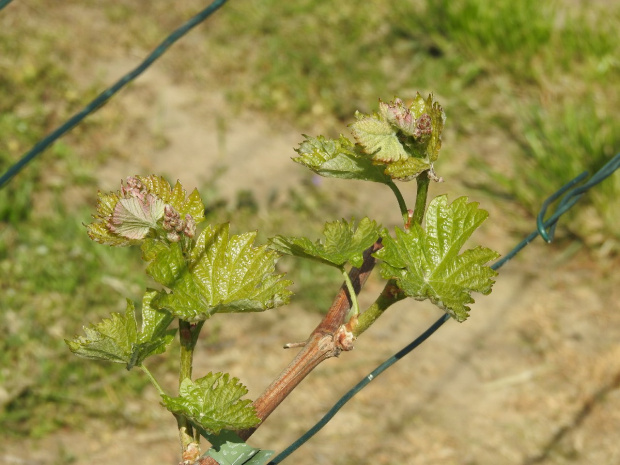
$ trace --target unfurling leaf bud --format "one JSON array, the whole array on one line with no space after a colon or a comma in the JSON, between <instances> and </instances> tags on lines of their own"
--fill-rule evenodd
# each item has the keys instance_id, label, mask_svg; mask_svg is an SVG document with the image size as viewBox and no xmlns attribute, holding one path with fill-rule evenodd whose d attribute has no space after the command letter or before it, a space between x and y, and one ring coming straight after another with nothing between
<instances>
[{"instance_id":1,"label":"unfurling leaf bud","mask_svg":"<svg viewBox=\"0 0 620 465\"><path fill-rule=\"evenodd\" d=\"M390 103L379 102L379 112L368 115L356 113L357 121L351 125L351 130L361 150L372 159L372 163L385 166L384 173L394 179L406 181L416 178L421 172L433 170L433 163L437 160L441 146L441 135L445 120L445 115L440 105L434 101L432 94L425 99L418 93L413 101L408 107L397 97ZM436 175L431 179L440 179Z\"/></svg>"},{"instance_id":2,"label":"unfurling leaf bud","mask_svg":"<svg viewBox=\"0 0 620 465\"><path fill-rule=\"evenodd\" d=\"M181 233L190 238L195 235L196 225L204 220L204 206L196 189L188 197L179 182L173 187L163 178L155 176L135 176L126 178L119 191L104 194L100 193L94 222L87 226L89 235L94 241L114 246L125 246L139 243L154 234L162 236L173 242L179 242Z\"/></svg>"},{"instance_id":3,"label":"unfurling leaf bud","mask_svg":"<svg viewBox=\"0 0 620 465\"><path fill-rule=\"evenodd\" d=\"M415 122L415 128L413 134L415 138L426 138L432 134L432 120L430 115L423 113Z\"/></svg>"},{"instance_id":4,"label":"unfurling leaf bud","mask_svg":"<svg viewBox=\"0 0 620 465\"><path fill-rule=\"evenodd\" d=\"M166 231L178 231L181 221L179 213L170 205L165 205L164 210L164 217L162 225Z\"/></svg>"},{"instance_id":5,"label":"unfurling leaf bud","mask_svg":"<svg viewBox=\"0 0 620 465\"><path fill-rule=\"evenodd\" d=\"M415 117L412 115L410 110L405 105L401 99L397 98L394 101L387 104L382 102L379 103L380 113L384 116L386 121L408 135L412 135L415 128Z\"/></svg>"},{"instance_id":6,"label":"unfurling leaf bud","mask_svg":"<svg viewBox=\"0 0 620 465\"><path fill-rule=\"evenodd\" d=\"M183 232L187 237L192 238L194 237L196 230L196 223L194 219L190 214L186 214L185 218L185 222L186 224L184 230L183 228Z\"/></svg>"},{"instance_id":7,"label":"unfurling leaf bud","mask_svg":"<svg viewBox=\"0 0 620 465\"><path fill-rule=\"evenodd\" d=\"M170 205L165 205L164 210L164 217L162 225L163 229L168 232L166 238L172 242L179 242L181 233L190 238L194 237L196 229L196 222L190 214L186 214L184 220L182 220L180 214Z\"/></svg>"},{"instance_id":8,"label":"unfurling leaf bud","mask_svg":"<svg viewBox=\"0 0 620 465\"><path fill-rule=\"evenodd\" d=\"M123 237L133 240L137 240L144 239L151 228L155 228L163 213L164 204L162 200L135 187L126 188L122 186L121 191L126 197L118 200L110 217L107 222L107 227L111 232Z\"/></svg>"},{"instance_id":9,"label":"unfurling leaf bud","mask_svg":"<svg viewBox=\"0 0 620 465\"><path fill-rule=\"evenodd\" d=\"M135 197L143 200L148 193L146 188L138 178L132 176L126 179L126 185L121 184L121 193L123 197L127 198L131 197Z\"/></svg>"},{"instance_id":10,"label":"unfurling leaf bud","mask_svg":"<svg viewBox=\"0 0 620 465\"><path fill-rule=\"evenodd\" d=\"M171 231L167 233L166 238L171 242L179 242L180 240L180 235L175 231Z\"/></svg>"}]
</instances>

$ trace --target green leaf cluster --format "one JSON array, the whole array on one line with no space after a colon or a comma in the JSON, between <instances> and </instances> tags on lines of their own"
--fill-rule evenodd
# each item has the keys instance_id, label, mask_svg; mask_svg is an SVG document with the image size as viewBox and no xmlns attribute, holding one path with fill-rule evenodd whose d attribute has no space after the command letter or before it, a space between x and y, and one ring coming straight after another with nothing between
<instances>
[{"instance_id":1,"label":"green leaf cluster","mask_svg":"<svg viewBox=\"0 0 620 465\"><path fill-rule=\"evenodd\" d=\"M134 305L129 300L125 314L113 313L110 318L85 328L85 335L66 342L74 353L87 358L124 363L128 370L137 365L145 371L160 392L166 407L178 416L180 424L187 419L200 428L216 434L223 429L241 429L255 426L259 421L250 400L239 400L248 391L237 379L221 373L209 375L191 382L191 359L198 336L203 321L218 312L248 312L261 311L287 303L291 293L287 288L292 283L274 270L279 254L265 245L254 247L256 232L230 236L229 224L209 225L196 237L195 225L204 220L204 206L196 190L188 196L179 182L173 187L161 177L129 177L117 193L100 194L94 222L88 226L89 237L98 242L115 246L141 244L142 258L147 264L147 272L163 289L146 291L142 305L142 330L138 331ZM143 364L148 356L163 353L177 330L168 328L174 318L179 318L181 327L190 334L182 334L181 353L181 384L178 398L167 396ZM248 458L265 455L243 449L238 456Z\"/></svg>"},{"instance_id":2,"label":"green leaf cluster","mask_svg":"<svg viewBox=\"0 0 620 465\"><path fill-rule=\"evenodd\" d=\"M433 162L437 160L441 146L441 134L443 130L445 119L445 115L440 105L434 101L431 94L426 100L418 93L411 105L407 107L399 98L389 103L380 102L379 112L368 115L356 113L357 121L351 125L351 130L356 140L372 158L374 164L386 164L385 173L393 179L410 180L416 177L422 172L433 168Z\"/></svg>"},{"instance_id":3,"label":"green leaf cluster","mask_svg":"<svg viewBox=\"0 0 620 465\"><path fill-rule=\"evenodd\" d=\"M98 242L117 246L140 244L147 273L163 288L146 292L142 305L142 329L138 331L133 303L128 301L125 315L117 314L85 329L86 335L67 342L73 352L83 357L125 364L128 369L138 365L149 375L161 394L163 405L176 415L181 433L196 442L198 433L208 438L214 446L207 454L224 464L261 463L270 453L245 445L232 431L255 427L260 421L250 400L241 400L248 392L238 379L224 373L211 373L195 381L191 380L191 364L194 348L204 321L216 313L241 312L259 312L288 303L291 293L287 288L293 283L275 270L280 253L306 258L340 269L348 289L351 306L343 321L350 334L359 335L390 305L406 296L419 300L429 300L459 321L467 319L473 292L490 293L496 271L485 265L499 255L485 246L461 251L471 235L489 215L462 196L449 205L446 196L436 197L425 209L429 178L437 180L432 165L438 158L445 115L430 94L426 100L418 94L408 107L399 98L389 103L380 102L378 112L371 115L358 114L351 128L356 144L341 136L336 140L306 137L297 150L299 156L293 159L322 176L386 183L396 195L406 227L395 231L395 238L371 219L326 222L321 240L312 241L305 237L274 236L267 245L254 246L256 231L231 236L229 223L209 225L196 236L196 224L204 221L204 206L196 190L188 196L179 182L173 187L161 177L130 177L117 193L100 194L95 221L87 227L90 237ZM380 239L384 247L373 255L381 260L381 275L390 282L375 304L361 314L355 288L344 266L362 267L365 252ZM174 318L179 318L181 352L179 396L166 395L143 364L148 356L164 352L176 333L168 327ZM419 176L415 211L409 210L393 179L410 180Z\"/></svg>"},{"instance_id":4,"label":"green leaf cluster","mask_svg":"<svg viewBox=\"0 0 620 465\"><path fill-rule=\"evenodd\" d=\"M163 353L173 339L176 330L167 328L174 318L168 311L155 309L151 305L152 298L156 295L156 291L147 291L144 296L142 304L142 329L138 331L133 302L127 300L127 307L124 314L113 313L109 319L103 319L100 323L84 328L86 335L77 337L72 340L65 340L71 351L80 356L91 359L108 361L125 364L128 370L135 366L141 366L143 361L149 356Z\"/></svg>"},{"instance_id":5,"label":"green leaf cluster","mask_svg":"<svg viewBox=\"0 0 620 465\"><path fill-rule=\"evenodd\" d=\"M425 99L418 93L411 104L407 107L400 98L388 103L380 102L379 111L370 115L356 113L356 120L351 126L351 131L357 143L355 144L341 134L338 140L328 139L322 136L305 138L297 150L299 156L292 159L322 176L370 181L388 184L394 179L405 181L412 180L425 171L429 171L431 179L440 180L434 173L433 164L438 158L441 145L441 136L445 121L445 115L441 106L430 95Z\"/></svg>"},{"instance_id":6,"label":"green leaf cluster","mask_svg":"<svg viewBox=\"0 0 620 465\"><path fill-rule=\"evenodd\" d=\"M459 254L460 250L471 235L488 216L487 212L478 208L477 202L467 203L467 197L460 197L451 204L447 204L447 196L443 195L437 197L430 202L425 219L426 223L426 230L414 223L408 231L396 228L396 238L392 238L386 232L383 236L383 248L374 255L382 260L381 275L387 279L395 279L401 289L409 296L417 300L429 299L457 320L464 321L468 316L470 308L466 305L474 302L470 292L490 294L496 272L484 264L499 257L498 253L488 248L479 246Z\"/></svg>"},{"instance_id":7,"label":"green leaf cluster","mask_svg":"<svg viewBox=\"0 0 620 465\"><path fill-rule=\"evenodd\" d=\"M182 381L179 391L179 396L173 397L162 395L163 403L166 408L175 414L182 415L201 428L211 433L217 434L224 430L239 430L253 427L258 425L260 421L250 400L240 400L247 392L247 388L236 378L231 378L229 374L219 373L210 373L194 382L187 378Z\"/></svg>"}]
</instances>

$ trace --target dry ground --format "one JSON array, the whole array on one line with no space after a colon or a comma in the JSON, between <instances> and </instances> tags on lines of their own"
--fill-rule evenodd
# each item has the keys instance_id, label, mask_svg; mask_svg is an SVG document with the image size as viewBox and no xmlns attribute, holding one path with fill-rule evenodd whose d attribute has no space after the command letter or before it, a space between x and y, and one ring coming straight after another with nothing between
<instances>
[{"instance_id":1,"label":"dry ground","mask_svg":"<svg viewBox=\"0 0 620 465\"><path fill-rule=\"evenodd\" d=\"M355 397L326 428L285 463L295 464L453 464L466 465L529 464L620 464L618 433L620 429L620 290L613 268L595 265L583 250L571 255L567 248L535 243L502 269L492 295L478 298L469 320L461 325L450 321L437 334ZM231 197L238 189L250 189L263 200L275 186L281 190L298 182L306 173L289 159L306 128L275 126L261 115L230 112L216 86L205 89L193 80L179 80L170 62L163 61L103 110L127 120L127 127L141 127L142 131L105 136L127 156L105 165L99 173L101 190L116 189L119 180L131 174L163 173L182 180L187 187L202 186L217 166L230 167L218 180L220 194ZM390 311L358 341L355 350L321 365L256 433L249 443L260 447L281 450L313 424L345 392L383 360L409 342L441 315L432 305L404 301ZM152 423L147 429L113 428L96 420L86 421L82 431L61 431L40 441L28 440L0 445L0 463L5 464L106 464L177 463L179 452L173 419L157 405L157 394L149 389L144 398L131 401L127 412L152 408ZM304 339L318 322L319 316L294 305L264 314L215 317L221 325L219 349L199 350L196 375L212 370L227 370L247 384L254 398L294 355L281 348L282 343ZM518 240L505 232L513 229L509 206L481 199L492 215L475 239L505 254ZM137 63L136 53L120 51L82 73L85 83L95 75L110 83ZM389 193L376 186L365 187L355 208L365 207L386 223L399 221ZM449 192L451 198L466 192L449 169L446 183L433 187L434 193ZM372 278L361 300L366 303L381 288L378 278ZM395 215L386 214L386 203Z\"/></svg>"}]
</instances>

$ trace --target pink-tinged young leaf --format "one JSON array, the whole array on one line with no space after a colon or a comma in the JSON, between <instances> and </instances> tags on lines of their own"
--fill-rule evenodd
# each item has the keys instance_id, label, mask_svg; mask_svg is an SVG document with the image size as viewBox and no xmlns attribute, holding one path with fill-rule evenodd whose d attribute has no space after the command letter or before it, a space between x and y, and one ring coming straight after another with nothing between
<instances>
[{"instance_id":1,"label":"pink-tinged young leaf","mask_svg":"<svg viewBox=\"0 0 620 465\"><path fill-rule=\"evenodd\" d=\"M117 204L111 217L108 224L110 230L114 233L129 239L137 240L144 239L148 234L151 229L156 229L158 221L163 217L165 203L160 199L149 193L143 200L135 197L120 199Z\"/></svg>"}]
</instances>

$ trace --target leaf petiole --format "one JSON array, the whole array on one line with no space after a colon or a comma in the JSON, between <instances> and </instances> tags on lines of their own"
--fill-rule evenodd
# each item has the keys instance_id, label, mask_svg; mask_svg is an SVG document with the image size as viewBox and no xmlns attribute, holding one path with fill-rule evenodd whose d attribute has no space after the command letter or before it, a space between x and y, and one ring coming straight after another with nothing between
<instances>
[{"instance_id":1,"label":"leaf petiole","mask_svg":"<svg viewBox=\"0 0 620 465\"><path fill-rule=\"evenodd\" d=\"M407 224L409 215L408 209L402 194L395 183L391 180L386 183L390 188L394 194L398 203L401 214L403 218L404 224Z\"/></svg>"},{"instance_id":2,"label":"leaf petiole","mask_svg":"<svg viewBox=\"0 0 620 465\"><path fill-rule=\"evenodd\" d=\"M162 387L160 385L156 380L150 371L142 364L140 364L139 367L147 376L160 395L164 395L166 394Z\"/></svg>"},{"instance_id":3,"label":"leaf petiole","mask_svg":"<svg viewBox=\"0 0 620 465\"><path fill-rule=\"evenodd\" d=\"M421 225L423 219L425 214L427 199L428 190L430 182L430 178L428 176L428 172L424 171L418 175L416 179L417 185L416 199L413 219L416 224Z\"/></svg>"},{"instance_id":4,"label":"leaf petiole","mask_svg":"<svg viewBox=\"0 0 620 465\"><path fill-rule=\"evenodd\" d=\"M373 324L390 306L406 297L406 296L398 287L394 280L389 280L386 284L383 290L374 303L360 315L356 324L353 330L353 335L357 338Z\"/></svg>"},{"instance_id":5,"label":"leaf petiole","mask_svg":"<svg viewBox=\"0 0 620 465\"><path fill-rule=\"evenodd\" d=\"M193 359L194 349L201 329L204 323L204 320L194 324L179 318L180 355L179 387L181 387L185 379L191 380L192 376ZM185 416L181 415L175 415L179 429L179 432L184 451L195 435L192 426Z\"/></svg>"},{"instance_id":6,"label":"leaf petiole","mask_svg":"<svg viewBox=\"0 0 620 465\"><path fill-rule=\"evenodd\" d=\"M351 307L347 313L345 317L345 323L348 323L352 317L359 315L359 306L356 293L347 271L342 267L340 269L347 287L351 301Z\"/></svg>"}]
</instances>

